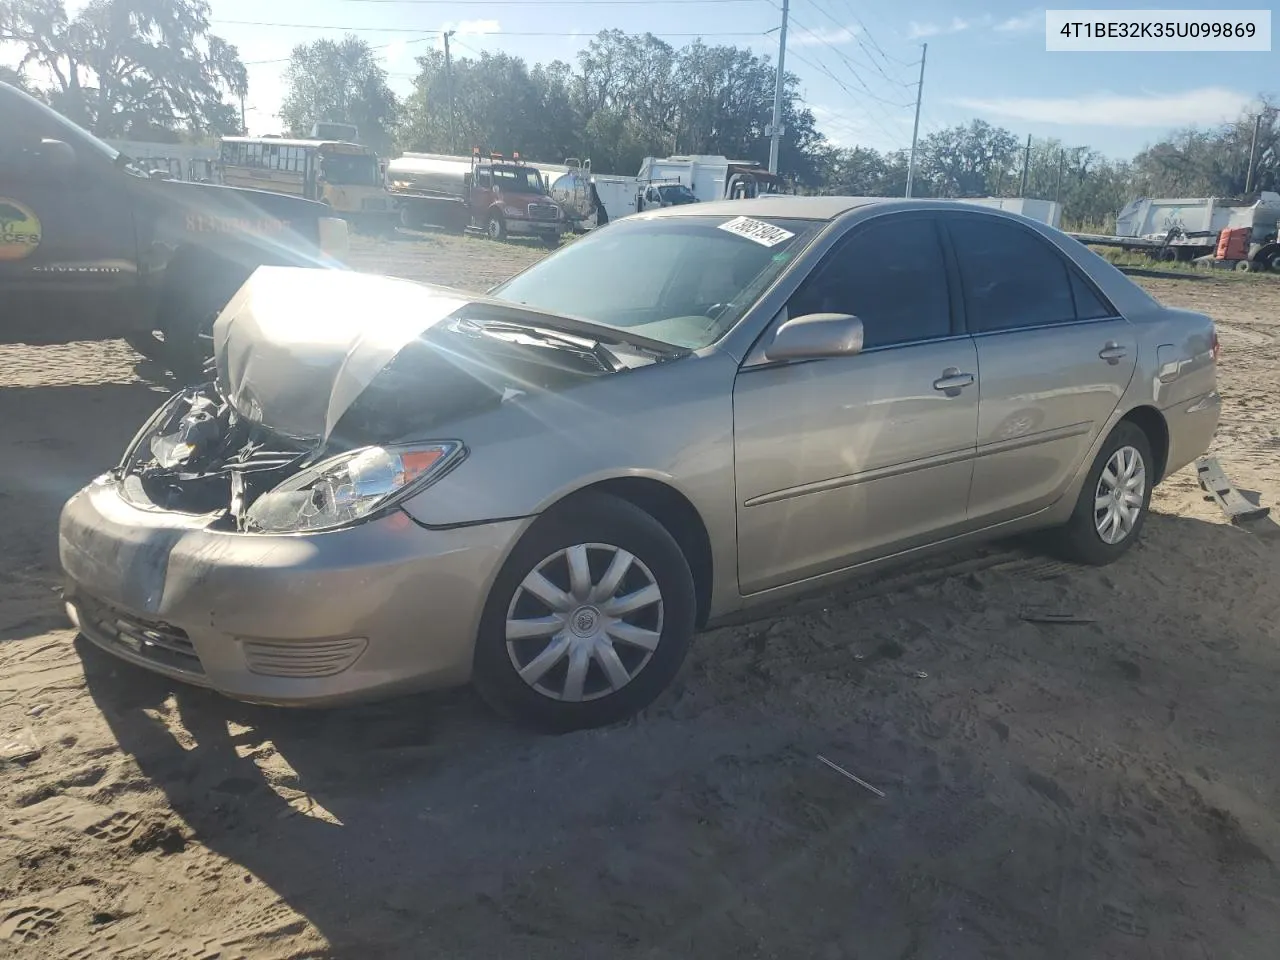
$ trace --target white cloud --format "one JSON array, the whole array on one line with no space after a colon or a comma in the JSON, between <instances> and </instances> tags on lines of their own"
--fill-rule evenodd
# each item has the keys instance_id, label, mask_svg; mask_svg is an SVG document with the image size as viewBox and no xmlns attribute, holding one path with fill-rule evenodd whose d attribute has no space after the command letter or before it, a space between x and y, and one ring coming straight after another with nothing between
<instances>
[{"instance_id":1,"label":"white cloud","mask_svg":"<svg viewBox=\"0 0 1280 960\"><path fill-rule=\"evenodd\" d=\"M816 30L798 29L791 33L788 38L788 45L803 46L831 45L836 46L851 42L857 35L857 30L850 27L820 28Z\"/></svg>"},{"instance_id":2,"label":"white cloud","mask_svg":"<svg viewBox=\"0 0 1280 960\"><path fill-rule=\"evenodd\" d=\"M990 14L975 18L954 17L948 22L927 21L923 22L911 21L908 26L908 39L925 39L937 36L960 33L972 30L992 30L1002 33L1012 33L1032 30L1044 22L1043 12L1033 11L1023 15L1011 17L997 22Z\"/></svg>"},{"instance_id":3,"label":"white cloud","mask_svg":"<svg viewBox=\"0 0 1280 960\"><path fill-rule=\"evenodd\" d=\"M995 24L994 30L1001 32L1022 32L1032 30L1044 24L1044 13L1036 11L1020 16L1012 17Z\"/></svg>"},{"instance_id":4,"label":"white cloud","mask_svg":"<svg viewBox=\"0 0 1280 960\"><path fill-rule=\"evenodd\" d=\"M386 66L391 67L395 66L404 55L407 49L406 41L402 40L394 40L387 44L383 51L383 56Z\"/></svg>"},{"instance_id":5,"label":"white cloud","mask_svg":"<svg viewBox=\"0 0 1280 960\"><path fill-rule=\"evenodd\" d=\"M908 39L923 39L935 36L964 32L974 26L975 21L955 17L948 23L927 22L921 23L912 20L908 26Z\"/></svg>"},{"instance_id":6,"label":"white cloud","mask_svg":"<svg viewBox=\"0 0 1280 960\"><path fill-rule=\"evenodd\" d=\"M1069 98L1002 97L989 99L967 98L952 100L953 104L968 110L1031 122L1062 125L1122 127L1146 127L1150 128L1215 124L1237 118L1254 99L1249 95L1221 87L1207 87L1180 93L1131 95L1103 93Z\"/></svg>"},{"instance_id":7,"label":"white cloud","mask_svg":"<svg viewBox=\"0 0 1280 960\"><path fill-rule=\"evenodd\" d=\"M482 35L500 32L500 22L495 19L473 19L442 25L441 30L454 30L460 35Z\"/></svg>"}]
</instances>

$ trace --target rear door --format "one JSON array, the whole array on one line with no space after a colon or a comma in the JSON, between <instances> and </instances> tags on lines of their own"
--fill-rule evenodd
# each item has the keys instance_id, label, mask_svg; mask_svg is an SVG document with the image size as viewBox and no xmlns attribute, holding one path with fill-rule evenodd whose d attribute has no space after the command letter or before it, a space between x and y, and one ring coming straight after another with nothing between
<instances>
[{"instance_id":1,"label":"rear door","mask_svg":"<svg viewBox=\"0 0 1280 960\"><path fill-rule=\"evenodd\" d=\"M83 131L69 130L66 122L14 91L0 88L0 337L7 340L50 341L117 336L137 325L139 318L138 256L130 176L113 166L108 156ZM51 164L45 139L68 142L76 156L68 169Z\"/></svg>"},{"instance_id":2,"label":"rear door","mask_svg":"<svg viewBox=\"0 0 1280 960\"><path fill-rule=\"evenodd\" d=\"M864 323L864 349L858 355L773 365L752 353L743 364L734 387L734 435L741 591L746 595L829 572L943 537L964 526L973 463L979 396L975 346L954 320L945 258L933 217L894 213L858 226L826 256L786 306L787 317L830 311L857 315Z\"/></svg>"},{"instance_id":3,"label":"rear door","mask_svg":"<svg viewBox=\"0 0 1280 960\"><path fill-rule=\"evenodd\" d=\"M977 346L982 388L978 416L978 438L969 513L972 524L983 526L1035 512L1060 498L1090 447L1118 405L1135 372L1137 333L1092 283L1049 240L1021 223L991 215L952 213L943 216L959 268L967 324Z\"/></svg>"}]
</instances>

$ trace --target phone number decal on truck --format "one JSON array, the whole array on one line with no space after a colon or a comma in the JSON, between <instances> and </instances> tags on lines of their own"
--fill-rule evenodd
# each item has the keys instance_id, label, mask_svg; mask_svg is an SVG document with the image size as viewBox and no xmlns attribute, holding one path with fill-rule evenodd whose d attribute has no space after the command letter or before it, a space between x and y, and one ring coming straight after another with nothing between
<instances>
[{"instance_id":1,"label":"phone number decal on truck","mask_svg":"<svg viewBox=\"0 0 1280 960\"><path fill-rule=\"evenodd\" d=\"M290 227L291 222L269 217L254 218L224 217L191 214L186 217L186 231L194 233L250 233L271 235L282 233Z\"/></svg>"}]
</instances>

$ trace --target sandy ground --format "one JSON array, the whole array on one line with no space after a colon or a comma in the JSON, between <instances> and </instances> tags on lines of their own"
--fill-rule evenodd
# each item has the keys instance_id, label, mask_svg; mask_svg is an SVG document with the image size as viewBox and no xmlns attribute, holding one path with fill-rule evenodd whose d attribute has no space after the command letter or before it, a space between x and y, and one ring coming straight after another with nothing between
<instances>
[{"instance_id":1,"label":"sandy ground","mask_svg":"<svg viewBox=\"0 0 1280 960\"><path fill-rule=\"evenodd\" d=\"M214 958L708 957L1206 960L1274 957L1280 940L1280 647L1280 550L1269 526L1252 532L1227 525L1185 472L1159 489L1144 540L1123 562L1101 571L1065 567L1001 544L804 601L769 619L703 635L675 687L640 719L615 729L539 739L496 722L466 689L342 711L295 712L250 708L134 670L76 642L61 615L54 529L62 500L111 463L163 393L139 379L130 350L115 342L0 351L0 956L194 960ZM1215 451L1238 484L1272 505L1280 498L1280 282L1144 280L1161 299L1209 312L1221 323L1225 409ZM360 245L368 267L477 289L537 259L538 249L445 238ZM1094 623L1044 626L1022 619L1031 612L1073 613ZM822 754L884 791L881 799L818 762Z\"/></svg>"}]
</instances>

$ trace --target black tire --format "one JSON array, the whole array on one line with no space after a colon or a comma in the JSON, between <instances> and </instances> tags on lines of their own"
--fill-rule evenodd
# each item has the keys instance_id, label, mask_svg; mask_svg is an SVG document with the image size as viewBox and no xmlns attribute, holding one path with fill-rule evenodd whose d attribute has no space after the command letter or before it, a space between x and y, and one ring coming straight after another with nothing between
<instances>
[{"instance_id":1,"label":"black tire","mask_svg":"<svg viewBox=\"0 0 1280 960\"><path fill-rule=\"evenodd\" d=\"M473 662L473 682L481 696L502 716L548 733L605 726L627 719L651 703L672 681L684 660L695 630L696 603L694 585L688 562L671 534L651 516L623 499L587 492L541 516L525 534L504 564L490 592L482 615ZM619 640L609 646L633 678L609 692L601 689L610 686L600 661L589 659L583 691L598 698L567 701L537 690L522 679L512 656L524 666L556 641L552 636L515 641L508 652L507 615L546 616L552 608L523 593L520 585L531 572L542 566L545 576L563 590L568 586L567 563L555 558L559 551L585 544L604 544L627 552L640 562L632 565L612 596L629 593L651 580L659 589L661 601L627 614L634 625L659 637L651 653ZM569 653L565 653L543 676L545 686L567 686ZM591 583L598 582L610 560L607 550L591 549ZM564 629L555 636L571 636L569 621L576 619L578 611L563 615ZM563 663L565 680L556 680Z\"/></svg>"},{"instance_id":2,"label":"black tire","mask_svg":"<svg viewBox=\"0 0 1280 960\"><path fill-rule=\"evenodd\" d=\"M498 242L505 241L507 237L507 228L504 217L500 213L496 214L490 214L486 222L486 233L490 239Z\"/></svg>"},{"instance_id":3,"label":"black tire","mask_svg":"<svg viewBox=\"0 0 1280 960\"><path fill-rule=\"evenodd\" d=\"M124 340L137 352L148 360L162 363L167 360L164 342L158 338L152 330L136 331L125 335Z\"/></svg>"},{"instance_id":4,"label":"black tire","mask_svg":"<svg viewBox=\"0 0 1280 960\"><path fill-rule=\"evenodd\" d=\"M154 359L166 366L181 383L207 381L206 369L213 357L212 330L214 320L252 272L234 262L192 249L180 250L167 267L164 286L158 305L155 324L164 337L162 353Z\"/></svg>"},{"instance_id":5,"label":"black tire","mask_svg":"<svg viewBox=\"0 0 1280 960\"><path fill-rule=\"evenodd\" d=\"M544 235L542 238L542 245L546 248L552 250L557 249L561 243L561 239L559 235Z\"/></svg>"},{"instance_id":6,"label":"black tire","mask_svg":"<svg viewBox=\"0 0 1280 960\"><path fill-rule=\"evenodd\" d=\"M231 296L209 295L185 304L171 319L164 329L166 349L163 360L177 380L185 384L202 382L208 379L207 368L213 358L212 333L214 321Z\"/></svg>"},{"instance_id":7,"label":"black tire","mask_svg":"<svg viewBox=\"0 0 1280 960\"><path fill-rule=\"evenodd\" d=\"M1081 490L1078 501L1070 519L1057 533L1058 552L1066 559L1086 565L1103 566L1114 562L1130 549L1140 536L1147 517L1155 475L1150 442L1145 432L1131 421L1121 421L1113 430L1100 449ZM1140 456L1145 476L1140 512L1126 535L1116 543L1108 543L1098 531L1095 504L1102 476L1113 456L1124 447L1132 448Z\"/></svg>"}]
</instances>

